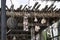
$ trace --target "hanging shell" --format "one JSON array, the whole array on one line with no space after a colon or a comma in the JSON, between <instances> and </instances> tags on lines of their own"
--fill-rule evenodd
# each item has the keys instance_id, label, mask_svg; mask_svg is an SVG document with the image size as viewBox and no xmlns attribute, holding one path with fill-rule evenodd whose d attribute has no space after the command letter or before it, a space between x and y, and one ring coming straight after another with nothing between
<instances>
[{"instance_id":1,"label":"hanging shell","mask_svg":"<svg viewBox=\"0 0 60 40\"><path fill-rule=\"evenodd\" d=\"M8 18L7 23L8 28L12 29L16 27L17 26L17 22L16 19L12 18L14 17L9 17L11 18Z\"/></svg>"}]
</instances>

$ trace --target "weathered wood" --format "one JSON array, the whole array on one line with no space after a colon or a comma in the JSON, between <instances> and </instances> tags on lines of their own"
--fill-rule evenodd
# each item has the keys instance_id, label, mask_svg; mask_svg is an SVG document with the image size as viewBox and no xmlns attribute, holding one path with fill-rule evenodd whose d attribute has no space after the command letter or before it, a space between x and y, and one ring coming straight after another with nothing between
<instances>
[{"instance_id":1,"label":"weathered wood","mask_svg":"<svg viewBox=\"0 0 60 40\"><path fill-rule=\"evenodd\" d=\"M10 34L7 36L15 36L13 35L18 36L26 36L26 34ZM30 36L29 34L28 36Z\"/></svg>"},{"instance_id":2,"label":"weathered wood","mask_svg":"<svg viewBox=\"0 0 60 40\"><path fill-rule=\"evenodd\" d=\"M28 23L28 26L33 26L37 25L42 26L49 26L47 24L43 24L39 23L35 24L36 23ZM18 23L18 26L23 26L23 23Z\"/></svg>"},{"instance_id":3,"label":"weathered wood","mask_svg":"<svg viewBox=\"0 0 60 40\"><path fill-rule=\"evenodd\" d=\"M28 17L36 17L34 16L41 17L60 17L60 13L50 12L45 13L43 12L39 13L41 12L30 12L30 16ZM14 16L18 17L22 16L26 13L28 12L14 12L14 14L13 12ZM7 16L11 16L11 13L7 11L6 14Z\"/></svg>"}]
</instances>

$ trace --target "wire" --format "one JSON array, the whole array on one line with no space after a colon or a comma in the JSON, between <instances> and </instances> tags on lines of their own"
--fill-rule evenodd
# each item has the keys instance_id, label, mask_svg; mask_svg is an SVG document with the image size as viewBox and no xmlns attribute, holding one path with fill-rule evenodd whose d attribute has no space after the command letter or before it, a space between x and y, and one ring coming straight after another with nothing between
<instances>
[{"instance_id":1,"label":"wire","mask_svg":"<svg viewBox=\"0 0 60 40\"><path fill-rule=\"evenodd\" d=\"M12 0L10 0L11 4L13 5L13 4Z\"/></svg>"}]
</instances>

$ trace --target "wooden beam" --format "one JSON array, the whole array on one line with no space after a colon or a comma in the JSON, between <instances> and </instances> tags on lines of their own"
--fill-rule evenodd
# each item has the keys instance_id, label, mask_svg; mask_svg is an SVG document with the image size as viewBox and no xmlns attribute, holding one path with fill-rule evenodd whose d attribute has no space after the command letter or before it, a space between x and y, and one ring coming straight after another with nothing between
<instances>
[{"instance_id":1,"label":"wooden beam","mask_svg":"<svg viewBox=\"0 0 60 40\"><path fill-rule=\"evenodd\" d=\"M15 36L13 35L18 36L26 36L26 34L10 34L7 36ZM27 35L30 36L32 35Z\"/></svg>"},{"instance_id":2,"label":"wooden beam","mask_svg":"<svg viewBox=\"0 0 60 40\"><path fill-rule=\"evenodd\" d=\"M49 26L47 24L43 24L39 23L35 24L37 23L28 23L28 26L31 26L29 27L37 25L42 26ZM23 25L23 23L17 23L19 24L17 25L22 27Z\"/></svg>"},{"instance_id":3,"label":"wooden beam","mask_svg":"<svg viewBox=\"0 0 60 40\"><path fill-rule=\"evenodd\" d=\"M34 16L41 17L60 17L60 13L50 12L45 13L43 12L30 12L30 16L28 17L36 17ZM14 16L18 17L22 16L26 13L28 12L14 12L14 14L13 12ZM7 16L11 16L11 13L7 11L6 14Z\"/></svg>"}]
</instances>

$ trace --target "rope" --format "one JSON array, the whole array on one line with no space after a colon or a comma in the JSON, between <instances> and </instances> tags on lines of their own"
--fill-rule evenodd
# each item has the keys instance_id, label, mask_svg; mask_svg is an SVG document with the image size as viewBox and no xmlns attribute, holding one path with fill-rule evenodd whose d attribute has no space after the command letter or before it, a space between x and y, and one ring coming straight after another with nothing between
<instances>
[{"instance_id":1,"label":"rope","mask_svg":"<svg viewBox=\"0 0 60 40\"><path fill-rule=\"evenodd\" d=\"M15 18L14 17L13 10L14 9L14 5L12 1L13 0L10 0L12 6L11 7L11 17Z\"/></svg>"}]
</instances>

